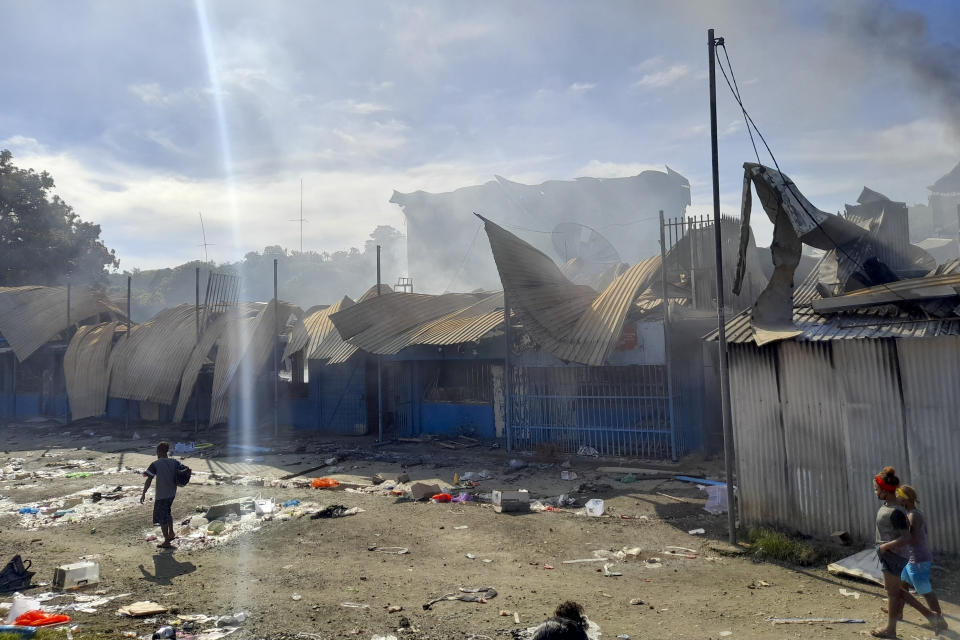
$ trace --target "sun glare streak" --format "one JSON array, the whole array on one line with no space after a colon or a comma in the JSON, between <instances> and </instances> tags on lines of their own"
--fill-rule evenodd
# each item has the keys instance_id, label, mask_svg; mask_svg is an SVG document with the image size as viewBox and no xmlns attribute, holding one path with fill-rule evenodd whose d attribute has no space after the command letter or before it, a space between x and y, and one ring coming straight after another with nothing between
<instances>
[{"instance_id":1,"label":"sun glare streak","mask_svg":"<svg viewBox=\"0 0 960 640\"><path fill-rule=\"evenodd\" d=\"M205 0L195 0L195 6L215 115L220 147L223 176L227 204L232 222L232 245L234 251L243 246L242 237L242 227L238 205L228 123L224 101L225 96L220 81L216 55ZM231 432L235 433L233 427L239 426L239 438L241 444L249 445L253 443L253 430L255 426L256 418L254 403L253 374L244 357L237 371L239 382L238 394L234 395L233 400L240 400L239 412L231 409L231 417L237 416L240 425L235 425L231 419ZM235 337L239 345L246 345L250 343L249 327L247 322L233 323L238 333ZM240 291L246 291L245 283L241 281ZM243 270L238 273L243 279ZM236 260L242 256L233 256Z\"/></svg>"}]
</instances>

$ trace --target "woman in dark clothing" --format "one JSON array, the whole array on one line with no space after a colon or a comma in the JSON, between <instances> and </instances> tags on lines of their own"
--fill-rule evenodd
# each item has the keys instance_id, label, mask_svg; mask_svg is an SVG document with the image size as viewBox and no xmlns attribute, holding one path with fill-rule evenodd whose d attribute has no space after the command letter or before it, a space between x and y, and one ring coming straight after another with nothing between
<instances>
[{"instance_id":1,"label":"woman in dark clothing","mask_svg":"<svg viewBox=\"0 0 960 640\"><path fill-rule=\"evenodd\" d=\"M876 535L877 553L881 564L884 586L888 595L887 626L875 628L870 632L873 637L895 639L897 622L902 618L903 607L907 602L919 610L926 609L906 589L900 577L909 559L909 548L912 538L907 514L896 495L900 482L893 467L887 466L874 477L874 490L877 498L884 502L878 510L876 520Z\"/></svg>"}]
</instances>

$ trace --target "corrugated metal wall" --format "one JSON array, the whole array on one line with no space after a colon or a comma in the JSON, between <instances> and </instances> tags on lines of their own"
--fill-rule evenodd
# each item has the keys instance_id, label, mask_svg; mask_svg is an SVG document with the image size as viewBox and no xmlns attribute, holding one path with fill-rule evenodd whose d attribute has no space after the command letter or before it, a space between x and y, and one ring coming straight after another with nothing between
<instances>
[{"instance_id":1,"label":"corrugated metal wall","mask_svg":"<svg viewBox=\"0 0 960 640\"><path fill-rule=\"evenodd\" d=\"M960 458L960 427L957 422L960 411L960 337L946 336L921 340L900 340L897 345L900 367L907 429L906 438L909 448L911 476L910 481L918 491L921 508L927 516L930 526L930 542L938 550L960 553L960 481L958 477L958 462Z\"/></svg>"},{"instance_id":2,"label":"corrugated metal wall","mask_svg":"<svg viewBox=\"0 0 960 640\"><path fill-rule=\"evenodd\" d=\"M730 370L741 517L747 524L772 524L824 537L836 530L846 530L863 542L873 541L874 517L878 503L872 489L872 477L883 465L895 465L902 479L916 486L930 522L931 542L938 551L960 553L960 484L956 479L957 462L960 458L960 430L955 419L960 411L960 337L899 340L842 340L815 343L788 341L764 348L731 344Z\"/></svg>"},{"instance_id":3,"label":"corrugated metal wall","mask_svg":"<svg viewBox=\"0 0 960 640\"><path fill-rule=\"evenodd\" d=\"M792 526L797 512L796 497L788 470L779 398L776 347L751 348L743 345L730 345L731 406L735 427L735 450L737 454L737 487L742 521L750 523L766 522L782 526Z\"/></svg>"},{"instance_id":4,"label":"corrugated metal wall","mask_svg":"<svg viewBox=\"0 0 960 640\"><path fill-rule=\"evenodd\" d=\"M832 531L846 529L849 523L848 497L849 491L845 469L846 462L842 410L842 392L834 376L829 343L782 342L779 346L780 395L787 463L797 507L796 517L816 531Z\"/></svg>"},{"instance_id":5,"label":"corrugated metal wall","mask_svg":"<svg viewBox=\"0 0 960 640\"><path fill-rule=\"evenodd\" d=\"M895 344L889 340L842 340L831 342L836 370L836 381L844 412L846 465L845 465L849 518L846 528L856 538L872 541L875 535L875 518L878 502L873 489L872 478L884 465L893 465L904 480L910 477L904 441L903 407L901 398Z\"/></svg>"}]
</instances>

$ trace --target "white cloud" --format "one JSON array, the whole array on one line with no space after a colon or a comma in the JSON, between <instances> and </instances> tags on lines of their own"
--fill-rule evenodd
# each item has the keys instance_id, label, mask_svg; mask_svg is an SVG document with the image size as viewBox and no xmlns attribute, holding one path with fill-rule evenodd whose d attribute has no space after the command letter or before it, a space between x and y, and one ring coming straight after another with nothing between
<instances>
[{"instance_id":1,"label":"white cloud","mask_svg":"<svg viewBox=\"0 0 960 640\"><path fill-rule=\"evenodd\" d=\"M627 163L605 162L597 160L592 160L575 172L575 177L615 178L635 176L644 171L648 170L661 171L665 170L663 165L659 165L642 163Z\"/></svg>"},{"instance_id":2,"label":"white cloud","mask_svg":"<svg viewBox=\"0 0 960 640\"><path fill-rule=\"evenodd\" d=\"M675 84L691 75L692 69L688 64L676 63L662 69L646 73L638 80L634 84L635 87L644 88L664 88Z\"/></svg>"},{"instance_id":3,"label":"white cloud","mask_svg":"<svg viewBox=\"0 0 960 640\"><path fill-rule=\"evenodd\" d=\"M571 92L578 93L585 93L591 91L597 87L596 83L576 82L572 84L568 88Z\"/></svg>"},{"instance_id":4,"label":"white cloud","mask_svg":"<svg viewBox=\"0 0 960 640\"><path fill-rule=\"evenodd\" d=\"M360 115L368 115L391 111L391 107L379 103L358 101L350 99L335 101L328 103L329 108L349 114Z\"/></svg>"},{"instance_id":5,"label":"white cloud","mask_svg":"<svg viewBox=\"0 0 960 640\"><path fill-rule=\"evenodd\" d=\"M139 99L145 104L158 107L171 107L178 106L188 103L195 103L203 100L210 90L190 87L184 88L174 91L166 90L157 83L137 83L127 86L128 91Z\"/></svg>"}]
</instances>

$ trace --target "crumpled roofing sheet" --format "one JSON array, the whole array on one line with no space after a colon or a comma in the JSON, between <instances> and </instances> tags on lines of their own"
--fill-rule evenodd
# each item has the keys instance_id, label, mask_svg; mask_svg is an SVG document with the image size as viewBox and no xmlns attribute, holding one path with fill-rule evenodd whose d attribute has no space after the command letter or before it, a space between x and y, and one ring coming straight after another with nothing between
<instances>
[{"instance_id":1,"label":"crumpled roofing sheet","mask_svg":"<svg viewBox=\"0 0 960 640\"><path fill-rule=\"evenodd\" d=\"M476 318L467 311L479 302L493 297L497 294L453 294L433 295L390 292L375 296L329 316L342 339L351 346L375 354L394 354L406 347L419 343L416 336L429 330L435 340L441 339L445 333L466 338L460 342L478 339L488 331L489 318L477 325ZM330 364L346 361L355 350L341 344L330 356ZM487 315L491 312L486 308L474 315ZM321 345L322 353L331 345ZM461 313L459 322L451 319ZM444 322L451 322L445 331Z\"/></svg>"},{"instance_id":2,"label":"crumpled roofing sheet","mask_svg":"<svg viewBox=\"0 0 960 640\"><path fill-rule=\"evenodd\" d=\"M228 321L231 316L227 313L221 313L210 322L203 332L199 341L192 351L189 359L182 373L177 404L175 410L173 421L177 423L181 423L194 386L200 371L211 350L220 340L228 325Z\"/></svg>"},{"instance_id":3,"label":"crumpled roofing sheet","mask_svg":"<svg viewBox=\"0 0 960 640\"><path fill-rule=\"evenodd\" d=\"M54 338L67 328L67 287L21 286L17 287L0 287L0 333L6 338L21 363L41 346ZM76 286L71 288L70 303L70 321L74 325L100 313L108 312L117 317L123 316L122 312L110 302L106 295L89 287Z\"/></svg>"},{"instance_id":4,"label":"crumpled roofing sheet","mask_svg":"<svg viewBox=\"0 0 960 640\"><path fill-rule=\"evenodd\" d=\"M63 364L67 391L72 419L76 420L87 417L102 415L106 409L109 385L109 362L117 322L108 322L95 325L82 325L73 336L64 356Z\"/></svg>"},{"instance_id":5,"label":"crumpled roofing sheet","mask_svg":"<svg viewBox=\"0 0 960 640\"><path fill-rule=\"evenodd\" d=\"M239 369L244 366L254 376L264 367L274 347L275 307L278 307L282 324L290 315L299 313L299 307L281 301L277 306L272 301L268 303L251 303L224 315L229 315L225 329L221 334L215 365L210 420L210 425L226 422L229 416L230 396L230 387ZM260 309L254 317L248 317L252 309Z\"/></svg>"},{"instance_id":6,"label":"crumpled roofing sheet","mask_svg":"<svg viewBox=\"0 0 960 640\"><path fill-rule=\"evenodd\" d=\"M330 306L308 313L303 320L303 329L302 333L298 329L291 338L284 352L285 358L298 351L304 349L308 359L313 357L312 352L317 349L326 337L332 332L337 331L329 317L330 315L355 304L351 298L344 296L341 300Z\"/></svg>"},{"instance_id":7,"label":"crumpled roofing sheet","mask_svg":"<svg viewBox=\"0 0 960 640\"><path fill-rule=\"evenodd\" d=\"M111 354L111 373L110 396L171 405L180 385L181 377L196 343L196 312L193 304L182 304L162 311L149 321L132 327L129 335L122 338Z\"/></svg>"},{"instance_id":8,"label":"crumpled roofing sheet","mask_svg":"<svg viewBox=\"0 0 960 640\"><path fill-rule=\"evenodd\" d=\"M627 314L638 295L645 290L659 277L661 261L659 256L648 258L631 267L610 284L598 297L590 287L575 285L564 277L555 263L543 253L493 222L482 218L511 310L517 314L527 332L545 349L561 359L588 365L603 365L617 343Z\"/></svg>"}]
</instances>

